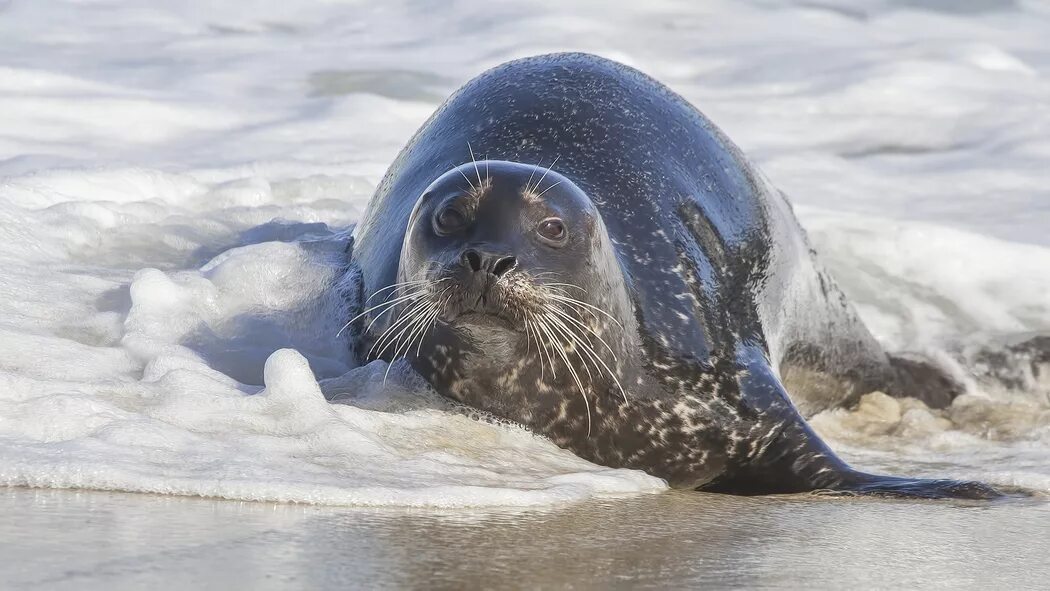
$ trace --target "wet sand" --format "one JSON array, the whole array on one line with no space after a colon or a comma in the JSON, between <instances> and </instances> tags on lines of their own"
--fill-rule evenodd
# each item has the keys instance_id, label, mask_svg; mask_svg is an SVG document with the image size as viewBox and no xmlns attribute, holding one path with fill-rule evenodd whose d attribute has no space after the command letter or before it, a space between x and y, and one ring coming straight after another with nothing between
<instances>
[{"instance_id":1,"label":"wet sand","mask_svg":"<svg viewBox=\"0 0 1050 591\"><path fill-rule=\"evenodd\" d=\"M0 581L9 589L230 588L278 589L283 588L809 588L1038 589L1050 579L1049 503L1029 500L998 503L917 502L826 498L747 498L677 492L590 501L543 510L382 510L259 503L118 493L0 488Z\"/></svg>"}]
</instances>

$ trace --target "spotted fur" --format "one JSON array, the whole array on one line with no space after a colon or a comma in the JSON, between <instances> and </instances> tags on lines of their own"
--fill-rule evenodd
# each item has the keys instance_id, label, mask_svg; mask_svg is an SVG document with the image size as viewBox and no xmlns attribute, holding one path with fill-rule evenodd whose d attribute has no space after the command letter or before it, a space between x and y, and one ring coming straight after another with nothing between
<instances>
[{"instance_id":1,"label":"spotted fur","mask_svg":"<svg viewBox=\"0 0 1050 591\"><path fill-rule=\"evenodd\" d=\"M870 476L849 468L808 427L798 407L811 411L848 400L856 389L893 378L889 361L816 260L785 199L765 182L740 151L691 105L652 79L614 62L580 54L561 54L511 62L479 76L450 98L421 129L390 168L355 233L354 267L360 270L363 294L389 290L396 304L370 311L362 308L350 324L359 351L372 351L399 330L397 344L373 354L390 360L404 356L442 395L526 426L587 459L609 466L636 468L667 479L674 486L741 494L789 493L818 490L928 497L997 495L980 484ZM781 378L802 367L838 386L817 391L801 385L790 397ZM570 228L563 245L536 238L536 221L554 215ZM447 227L438 221L444 208L455 208L464 223ZM588 350L572 331L607 344ZM581 291L556 297L558 288Z\"/></svg>"}]
</instances>

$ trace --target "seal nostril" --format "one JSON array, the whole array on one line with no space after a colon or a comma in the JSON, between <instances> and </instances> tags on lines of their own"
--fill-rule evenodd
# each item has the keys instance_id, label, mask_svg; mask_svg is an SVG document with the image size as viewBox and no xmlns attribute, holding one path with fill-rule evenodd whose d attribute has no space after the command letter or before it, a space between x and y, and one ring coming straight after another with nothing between
<instances>
[{"instance_id":1,"label":"seal nostril","mask_svg":"<svg viewBox=\"0 0 1050 591\"><path fill-rule=\"evenodd\" d=\"M492 268L492 273L498 277L502 276L516 266L516 259L513 255L501 258L496 261Z\"/></svg>"},{"instance_id":2,"label":"seal nostril","mask_svg":"<svg viewBox=\"0 0 1050 591\"><path fill-rule=\"evenodd\" d=\"M471 249L464 252L461 257L461 263L466 267L470 269L474 272L477 272L481 270L481 256L474 250Z\"/></svg>"}]
</instances>

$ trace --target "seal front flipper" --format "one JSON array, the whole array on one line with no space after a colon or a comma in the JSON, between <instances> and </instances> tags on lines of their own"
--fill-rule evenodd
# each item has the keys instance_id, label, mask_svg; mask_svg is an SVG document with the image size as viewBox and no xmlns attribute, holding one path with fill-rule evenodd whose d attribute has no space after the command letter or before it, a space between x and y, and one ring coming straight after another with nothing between
<instances>
[{"instance_id":1,"label":"seal front flipper","mask_svg":"<svg viewBox=\"0 0 1050 591\"><path fill-rule=\"evenodd\" d=\"M990 486L977 482L904 478L869 474L855 470L838 457L805 422L790 401L784 389L765 361L753 355L739 381L740 388L739 403L747 405L741 411L741 416L749 416L753 422L746 444L736 450L725 471L712 481L697 488L702 491L744 495L783 494L817 492L822 494L941 499L993 499L1005 496Z\"/></svg>"}]
</instances>

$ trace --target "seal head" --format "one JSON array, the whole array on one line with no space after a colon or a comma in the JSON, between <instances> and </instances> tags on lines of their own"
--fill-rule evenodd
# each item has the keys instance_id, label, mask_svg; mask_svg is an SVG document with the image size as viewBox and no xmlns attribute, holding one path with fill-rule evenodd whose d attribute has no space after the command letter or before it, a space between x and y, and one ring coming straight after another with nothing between
<instances>
[{"instance_id":1,"label":"seal head","mask_svg":"<svg viewBox=\"0 0 1050 591\"><path fill-rule=\"evenodd\" d=\"M591 199L572 181L549 168L502 161L481 161L459 166L439 177L424 191L410 217L398 273L399 293L415 294L406 312L415 322L391 323L387 330L405 331L402 347L452 355L442 364L421 355L413 358L419 370L447 394L467 404L491 409L495 391L514 403L501 405L501 412L525 423L535 420L535 412L522 410L519 400L565 389L581 398L585 413L569 419L569 408L558 403L562 421L586 423L585 431L593 430L589 399L597 392L615 392L618 399L627 396L619 381L624 374L625 326L631 325L629 292L601 216ZM420 328L430 321L435 324L429 336Z\"/></svg>"}]
</instances>

